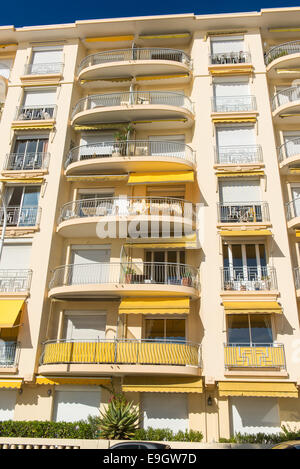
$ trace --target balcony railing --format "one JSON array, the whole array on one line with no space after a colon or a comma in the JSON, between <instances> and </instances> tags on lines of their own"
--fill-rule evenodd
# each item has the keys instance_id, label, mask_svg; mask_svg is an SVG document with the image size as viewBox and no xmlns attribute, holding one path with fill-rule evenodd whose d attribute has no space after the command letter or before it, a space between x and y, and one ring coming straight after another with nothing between
<instances>
[{"instance_id":1,"label":"balcony railing","mask_svg":"<svg viewBox=\"0 0 300 469\"><path fill-rule=\"evenodd\" d=\"M286 213L287 221L289 221L293 219L293 218L300 217L300 197L298 197L289 202L285 204L286 209Z\"/></svg>"},{"instance_id":2,"label":"balcony railing","mask_svg":"<svg viewBox=\"0 0 300 469\"><path fill-rule=\"evenodd\" d=\"M265 222L269 221L269 211L267 202L232 202L228 203L218 203L218 221L221 223L246 223Z\"/></svg>"},{"instance_id":3,"label":"balcony railing","mask_svg":"<svg viewBox=\"0 0 300 469\"><path fill-rule=\"evenodd\" d=\"M27 227L38 226L40 221L40 217L41 211L40 207L29 207L11 206L6 207L7 221L7 227ZM0 226L3 226L4 218L5 214L3 208L0 208Z\"/></svg>"},{"instance_id":4,"label":"balcony railing","mask_svg":"<svg viewBox=\"0 0 300 469\"><path fill-rule=\"evenodd\" d=\"M132 92L117 92L108 94L92 95L81 99L75 106L72 113L72 120L77 113L97 108L136 105L144 106L142 105L173 106L180 107L186 109L191 112L193 112L193 104L190 99L182 94L174 92L152 91L134 91Z\"/></svg>"},{"instance_id":5,"label":"balcony railing","mask_svg":"<svg viewBox=\"0 0 300 469\"><path fill-rule=\"evenodd\" d=\"M285 369L286 365L284 349L284 345L275 343L265 344L254 343L256 344L224 344L225 367L226 369L231 368L274 368Z\"/></svg>"},{"instance_id":6,"label":"balcony railing","mask_svg":"<svg viewBox=\"0 0 300 469\"><path fill-rule=\"evenodd\" d=\"M78 74L84 69L96 65L108 64L113 62L136 61L144 61L149 60L153 61L157 60L166 61L173 61L185 64L191 69L191 59L184 51L179 50L160 48L131 48L129 49L122 49L102 52L90 55L82 60L78 68Z\"/></svg>"},{"instance_id":7,"label":"balcony railing","mask_svg":"<svg viewBox=\"0 0 300 469\"><path fill-rule=\"evenodd\" d=\"M31 75L38 74L36 75L42 74L40 75L47 74L61 74L63 70L64 65L65 64L61 63L56 62L58 63L52 63L30 64L26 64L25 66L24 75Z\"/></svg>"},{"instance_id":8,"label":"balcony railing","mask_svg":"<svg viewBox=\"0 0 300 469\"><path fill-rule=\"evenodd\" d=\"M30 120L42 120L55 119L57 106L50 104L48 105L25 106L18 106L17 108L15 120L21 121Z\"/></svg>"},{"instance_id":9,"label":"balcony railing","mask_svg":"<svg viewBox=\"0 0 300 469\"><path fill-rule=\"evenodd\" d=\"M284 143L280 146L278 148L278 155L279 161L280 163L284 161L286 159L293 156L300 155L300 137L296 137L296 138L290 140Z\"/></svg>"},{"instance_id":10,"label":"balcony railing","mask_svg":"<svg viewBox=\"0 0 300 469\"><path fill-rule=\"evenodd\" d=\"M278 45L271 48L268 52L265 57L265 61L266 65L267 65L276 59L287 55L298 53L300 53L300 41L291 41L293 42L289 42Z\"/></svg>"},{"instance_id":11,"label":"balcony railing","mask_svg":"<svg viewBox=\"0 0 300 469\"><path fill-rule=\"evenodd\" d=\"M300 289L300 267L296 267L295 269L294 267L294 272L295 286L297 290Z\"/></svg>"},{"instance_id":12,"label":"balcony railing","mask_svg":"<svg viewBox=\"0 0 300 469\"><path fill-rule=\"evenodd\" d=\"M247 95L242 96L220 96L212 98L212 108L213 112L247 112L254 111L257 109L255 96Z\"/></svg>"},{"instance_id":13,"label":"balcony railing","mask_svg":"<svg viewBox=\"0 0 300 469\"><path fill-rule=\"evenodd\" d=\"M139 158L148 156L160 158L163 156L170 158L179 158L190 163L195 164L195 155L191 147L181 142L171 141L160 141L138 140L128 140L126 141L108 141L74 147L69 153L65 165L65 169L70 164L74 162L87 160L97 158L118 157Z\"/></svg>"},{"instance_id":14,"label":"balcony railing","mask_svg":"<svg viewBox=\"0 0 300 469\"><path fill-rule=\"evenodd\" d=\"M19 343L12 341L2 341L1 339L0 346L0 367L3 368L7 368L14 367L17 365L19 357Z\"/></svg>"},{"instance_id":15,"label":"balcony railing","mask_svg":"<svg viewBox=\"0 0 300 469\"><path fill-rule=\"evenodd\" d=\"M246 291L277 290L277 282L276 271L274 267L257 266L255 267L239 267L231 266L229 267L221 268L222 290Z\"/></svg>"},{"instance_id":16,"label":"balcony railing","mask_svg":"<svg viewBox=\"0 0 300 469\"><path fill-rule=\"evenodd\" d=\"M69 202L62 207L59 222L77 218L108 216L120 216L124 217L128 216L141 215L152 216L156 215L178 217L183 217L187 220L195 221L196 212L194 204L180 199L164 197L159 198L151 197L140 198L132 197L113 197L109 198L100 198L86 199Z\"/></svg>"},{"instance_id":17,"label":"balcony railing","mask_svg":"<svg viewBox=\"0 0 300 469\"><path fill-rule=\"evenodd\" d=\"M211 54L209 57L210 59L210 63L214 65L215 64L233 64L250 63L251 61L251 56L249 52L244 51L241 51L237 52L228 52Z\"/></svg>"},{"instance_id":18,"label":"balcony railing","mask_svg":"<svg viewBox=\"0 0 300 469\"><path fill-rule=\"evenodd\" d=\"M125 263L101 263L79 264L70 264L56 268L53 272L49 287L50 289L58 287L75 285L100 284L137 284L141 285L154 284L158 284L184 286L195 288L199 288L199 279L198 270L194 267L186 264L168 263L142 262Z\"/></svg>"},{"instance_id":19,"label":"balcony railing","mask_svg":"<svg viewBox=\"0 0 300 469\"><path fill-rule=\"evenodd\" d=\"M4 167L5 170L23 171L30 170L44 170L48 168L49 164L50 154L46 152L28 152L26 153L11 153L6 155L6 161Z\"/></svg>"},{"instance_id":20,"label":"balcony railing","mask_svg":"<svg viewBox=\"0 0 300 469\"><path fill-rule=\"evenodd\" d=\"M158 340L146 339L148 340L136 340L124 339L108 340L100 338L95 340L69 340L47 341L44 345L40 361L40 365L58 364L64 363L71 364L114 364L137 365L162 365L185 366L200 366L200 345L178 339L178 341Z\"/></svg>"},{"instance_id":21,"label":"balcony railing","mask_svg":"<svg viewBox=\"0 0 300 469\"><path fill-rule=\"evenodd\" d=\"M262 163L263 159L262 154L262 150L260 145L234 145L230 146L220 146L215 148L215 164L241 164Z\"/></svg>"},{"instance_id":22,"label":"balcony railing","mask_svg":"<svg viewBox=\"0 0 300 469\"><path fill-rule=\"evenodd\" d=\"M276 94L274 96L272 100L272 109L273 111L280 106L294 102L300 100L300 86L295 86L282 90Z\"/></svg>"},{"instance_id":23,"label":"balcony railing","mask_svg":"<svg viewBox=\"0 0 300 469\"><path fill-rule=\"evenodd\" d=\"M0 292L8 292L12 293L25 292L29 291L31 282L32 275L32 271L27 269L21 269L17 270L11 269L0 269Z\"/></svg>"}]
</instances>

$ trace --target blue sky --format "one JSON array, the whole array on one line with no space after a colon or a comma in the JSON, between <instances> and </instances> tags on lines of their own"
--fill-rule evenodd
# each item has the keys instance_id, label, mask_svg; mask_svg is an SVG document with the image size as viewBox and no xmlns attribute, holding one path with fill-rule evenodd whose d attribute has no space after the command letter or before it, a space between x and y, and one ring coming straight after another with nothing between
<instances>
[{"instance_id":1,"label":"blue sky","mask_svg":"<svg viewBox=\"0 0 300 469\"><path fill-rule=\"evenodd\" d=\"M256 0L244 0L243 2L235 0L227 1L216 0L212 3L208 2L197 2L190 0L149 0L151 1L135 0L120 1L116 0L89 0L85 2L81 0L65 0L49 2L44 2L40 0L19 0L3 1L0 10L0 25L13 25L17 27L34 25L51 24L70 23L77 20L122 17L188 13L203 14L258 11L263 8L272 8L300 6L299 0L274 0L270 2L266 1L261 2Z\"/></svg>"}]
</instances>

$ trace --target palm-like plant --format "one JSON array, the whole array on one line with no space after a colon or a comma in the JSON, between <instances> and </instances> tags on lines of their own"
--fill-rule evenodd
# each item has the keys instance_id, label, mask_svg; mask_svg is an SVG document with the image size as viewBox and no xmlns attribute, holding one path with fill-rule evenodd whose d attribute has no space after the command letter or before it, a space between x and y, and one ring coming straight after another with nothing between
<instances>
[{"instance_id":1,"label":"palm-like plant","mask_svg":"<svg viewBox=\"0 0 300 469\"><path fill-rule=\"evenodd\" d=\"M100 423L99 427L100 431L100 437L106 439L124 440L131 439L138 428L139 415L138 411L134 409L133 402L128 403L122 394L121 396L114 396L108 405L106 412L100 414Z\"/></svg>"}]
</instances>

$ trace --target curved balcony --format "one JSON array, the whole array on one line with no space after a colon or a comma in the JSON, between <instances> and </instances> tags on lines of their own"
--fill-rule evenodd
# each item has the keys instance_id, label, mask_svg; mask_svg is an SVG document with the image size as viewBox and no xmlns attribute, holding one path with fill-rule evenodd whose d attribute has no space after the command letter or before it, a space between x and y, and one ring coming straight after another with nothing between
<instances>
[{"instance_id":1,"label":"curved balcony","mask_svg":"<svg viewBox=\"0 0 300 469\"><path fill-rule=\"evenodd\" d=\"M87 56L81 62L77 71L78 79L86 80L101 79L116 77L121 78L137 76L141 76L145 74L155 75L170 74L186 73L190 71L192 67L191 59L184 51L164 48L131 48L127 49L113 50L101 52Z\"/></svg>"},{"instance_id":2,"label":"curved balcony","mask_svg":"<svg viewBox=\"0 0 300 469\"><path fill-rule=\"evenodd\" d=\"M286 169L290 166L299 166L300 160L300 137L298 137L284 143L280 146L278 148L278 156L279 164L280 168L284 168Z\"/></svg>"},{"instance_id":3,"label":"curved balcony","mask_svg":"<svg viewBox=\"0 0 300 469\"><path fill-rule=\"evenodd\" d=\"M152 171L154 163L157 169L162 171L166 170L178 170L194 168L196 163L195 153L189 146L181 142L171 141L128 140L124 142L120 141L102 142L80 146L71 149L65 163L66 175L73 175L85 173L89 174L110 171L132 172L139 171Z\"/></svg>"},{"instance_id":4,"label":"curved balcony","mask_svg":"<svg viewBox=\"0 0 300 469\"><path fill-rule=\"evenodd\" d=\"M285 204L286 209L286 213L288 228L291 229L299 229L300 227L300 198L296 198L291 201Z\"/></svg>"},{"instance_id":5,"label":"curved balcony","mask_svg":"<svg viewBox=\"0 0 300 469\"><path fill-rule=\"evenodd\" d=\"M106 263L72 264L58 267L53 272L49 287L49 297L61 298L76 297L107 297L138 296L152 295L161 296L187 296L195 298L199 297L199 284L198 271L195 267L184 264L168 263L138 262L130 263L126 262L124 263Z\"/></svg>"},{"instance_id":6,"label":"curved balcony","mask_svg":"<svg viewBox=\"0 0 300 469\"><path fill-rule=\"evenodd\" d=\"M171 233L181 227L181 232L191 232L195 224L195 215L196 213L194 204L180 199L164 197L160 198L151 197L139 198L131 197L129 198L125 197L98 198L78 200L65 204L62 208L58 223L57 232L66 237L89 237L96 236L101 228L99 224L105 225L108 221L118 223L125 222L129 233L131 221L135 222L147 222L148 229L151 230L151 222L156 222L158 231L162 233L162 228L166 229L167 223Z\"/></svg>"},{"instance_id":7,"label":"curved balcony","mask_svg":"<svg viewBox=\"0 0 300 469\"><path fill-rule=\"evenodd\" d=\"M190 99L182 94L174 92L152 91L134 91L132 92L120 92L87 96L79 101L74 108L72 115L72 125L90 124L95 123L99 124L104 123L126 123L131 122L137 124L147 123L147 127L158 128L162 128L172 125L172 129L192 126L194 120L193 109L193 104Z\"/></svg>"},{"instance_id":8,"label":"curved balcony","mask_svg":"<svg viewBox=\"0 0 300 469\"><path fill-rule=\"evenodd\" d=\"M262 150L260 145L232 145L230 146L220 146L215 148L215 165L223 166L232 165L251 165L249 166L258 165L262 165L263 161Z\"/></svg>"},{"instance_id":9,"label":"curved balcony","mask_svg":"<svg viewBox=\"0 0 300 469\"><path fill-rule=\"evenodd\" d=\"M254 368L259 368L286 369L286 365L284 349L284 345L276 343L264 344L255 343L255 344L224 344L225 367L226 369L237 368L245 369Z\"/></svg>"},{"instance_id":10,"label":"curved balcony","mask_svg":"<svg viewBox=\"0 0 300 469\"><path fill-rule=\"evenodd\" d=\"M272 108L274 121L278 123L282 123L282 118L286 118L285 123L299 124L300 112L300 86L295 86L282 90L275 95L272 100Z\"/></svg>"},{"instance_id":11,"label":"curved balcony","mask_svg":"<svg viewBox=\"0 0 300 469\"><path fill-rule=\"evenodd\" d=\"M278 78L278 70L280 73L280 77L285 75L290 77L288 78L298 77L297 72L298 67L299 69L300 47L300 41L291 41L293 42L288 42L272 47L267 53L265 57L265 63L267 67L267 70L270 76ZM295 70L293 75L293 69Z\"/></svg>"},{"instance_id":12,"label":"curved balcony","mask_svg":"<svg viewBox=\"0 0 300 469\"><path fill-rule=\"evenodd\" d=\"M257 266L255 267L237 267L234 266L230 267L221 268L222 290L233 291L262 291L277 290L277 282L276 271L274 267Z\"/></svg>"}]
</instances>

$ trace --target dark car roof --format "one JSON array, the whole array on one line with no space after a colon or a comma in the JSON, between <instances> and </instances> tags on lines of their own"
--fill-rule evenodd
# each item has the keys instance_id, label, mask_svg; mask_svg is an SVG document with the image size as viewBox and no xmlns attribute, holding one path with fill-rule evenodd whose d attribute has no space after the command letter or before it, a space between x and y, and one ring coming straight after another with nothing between
<instances>
[{"instance_id":1,"label":"dark car roof","mask_svg":"<svg viewBox=\"0 0 300 469\"><path fill-rule=\"evenodd\" d=\"M127 442L122 442L114 444L109 448L111 449L116 448L120 448L124 447L125 448L129 446L137 446L135 447L142 446L151 449L162 449L169 448L169 445L168 445L164 443L157 442L139 441L129 441Z\"/></svg>"}]
</instances>

